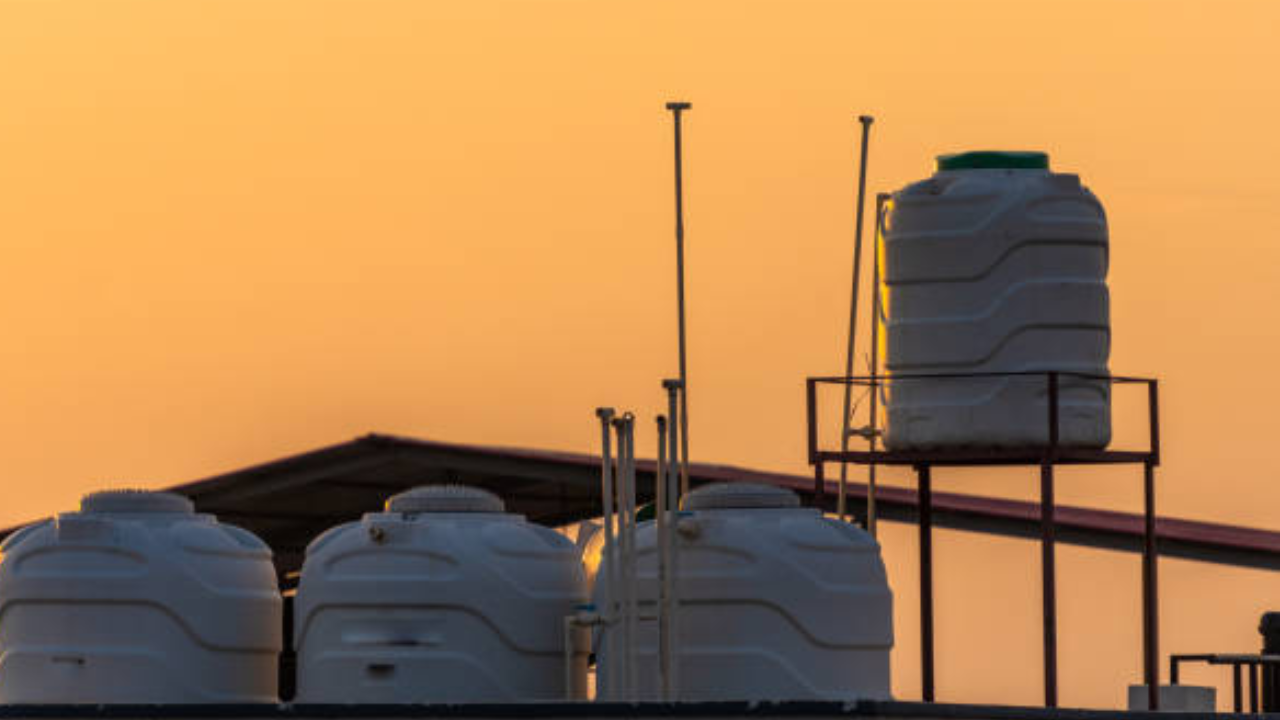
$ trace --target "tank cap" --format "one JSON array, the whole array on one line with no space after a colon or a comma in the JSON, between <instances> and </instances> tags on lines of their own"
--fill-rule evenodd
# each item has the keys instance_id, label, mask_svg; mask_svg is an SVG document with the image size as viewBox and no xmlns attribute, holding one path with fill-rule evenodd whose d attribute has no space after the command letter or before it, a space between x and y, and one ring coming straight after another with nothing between
<instances>
[{"instance_id":1,"label":"tank cap","mask_svg":"<svg viewBox=\"0 0 1280 720\"><path fill-rule=\"evenodd\" d=\"M682 508L686 510L696 510L746 508L792 508L801 506L799 498L794 492L784 488L758 483L714 483L692 490L682 503Z\"/></svg>"},{"instance_id":2,"label":"tank cap","mask_svg":"<svg viewBox=\"0 0 1280 720\"><path fill-rule=\"evenodd\" d=\"M81 513L171 513L194 514L194 503L188 498L178 494L169 492L159 492L135 489L118 489L90 493L82 497L80 508Z\"/></svg>"},{"instance_id":3,"label":"tank cap","mask_svg":"<svg viewBox=\"0 0 1280 720\"><path fill-rule=\"evenodd\" d=\"M936 171L944 171L978 169L1039 169L1048 170L1049 160L1047 153L1036 151L971 151L962 153L939 155L936 160Z\"/></svg>"},{"instance_id":4,"label":"tank cap","mask_svg":"<svg viewBox=\"0 0 1280 720\"><path fill-rule=\"evenodd\" d=\"M386 500L385 508L387 512L410 513L463 513L467 512L488 513L505 513L505 505L502 499L489 491L474 487L461 485L434 485L418 487L395 495Z\"/></svg>"}]
</instances>

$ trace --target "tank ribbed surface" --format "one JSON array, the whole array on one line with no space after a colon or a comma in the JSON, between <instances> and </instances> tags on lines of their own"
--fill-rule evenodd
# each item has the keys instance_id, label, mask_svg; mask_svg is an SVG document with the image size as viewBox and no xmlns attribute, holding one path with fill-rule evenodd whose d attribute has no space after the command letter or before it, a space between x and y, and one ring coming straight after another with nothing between
<instances>
[{"instance_id":1,"label":"tank ribbed surface","mask_svg":"<svg viewBox=\"0 0 1280 720\"><path fill-rule=\"evenodd\" d=\"M251 533L192 511L192 502L176 494L139 491L109 491L85 496L81 512L64 513L13 533L0 549L0 703L268 703L277 701L278 656L282 646L282 603L270 549Z\"/></svg>"},{"instance_id":2,"label":"tank ribbed surface","mask_svg":"<svg viewBox=\"0 0 1280 720\"><path fill-rule=\"evenodd\" d=\"M688 510L732 509L753 508L782 508L799 507L800 503L799 497L793 492L787 489L759 483L735 483L727 482L710 484L693 489L682 503L682 508Z\"/></svg>"},{"instance_id":3,"label":"tank ribbed surface","mask_svg":"<svg viewBox=\"0 0 1280 720\"><path fill-rule=\"evenodd\" d=\"M488 491L462 486L429 486L396 495L386 503L387 512L366 514L361 520L331 529L308 546L294 607L294 643L297 653L299 703L398 703L521 702L564 699L564 620L587 596L579 548L565 536L504 511L502 501ZM586 687L586 639L581 637L573 668L578 688Z\"/></svg>"},{"instance_id":4,"label":"tank ribbed surface","mask_svg":"<svg viewBox=\"0 0 1280 720\"><path fill-rule=\"evenodd\" d=\"M674 586L680 604L675 630L678 701L890 699L890 655L893 645L892 596L878 544L865 532L853 525L823 516L817 509L792 506L793 492L769 486L737 484L699 488L688 496L674 537L678 548ZM650 520L637 526L637 589L641 611L635 649L639 700L659 700L658 631L652 612L658 596L656 524ZM623 622L613 622L596 631L597 698L624 699L614 657L622 640ZM604 561L596 574L595 607L607 615L613 614L614 601L606 590L609 552L603 552ZM727 508L721 502L755 504Z\"/></svg>"},{"instance_id":5,"label":"tank ribbed surface","mask_svg":"<svg viewBox=\"0 0 1280 720\"><path fill-rule=\"evenodd\" d=\"M385 507L388 512L407 513L457 513L461 512L500 513L505 512L505 503L496 495L484 489L460 485L435 485L418 487L393 496L386 501Z\"/></svg>"},{"instance_id":6,"label":"tank ribbed surface","mask_svg":"<svg viewBox=\"0 0 1280 720\"><path fill-rule=\"evenodd\" d=\"M1104 377L1109 371L1108 227L1102 205L1074 174L1059 174L1021 162L1025 154L982 152L943 158L939 167L951 167L894 194L883 250L888 373L893 377L886 403L886 445L892 449L986 446L1042 446L1048 442L1048 383L1045 376L950 379L910 379L912 375L1057 371ZM1059 439L1062 446L1103 447L1110 441L1110 390L1106 382L1062 374L1059 386ZM1018 160L1001 167L1003 155Z\"/></svg>"},{"instance_id":7,"label":"tank ribbed surface","mask_svg":"<svg viewBox=\"0 0 1280 720\"><path fill-rule=\"evenodd\" d=\"M117 489L101 491L87 494L81 500L80 509L81 513L173 513L190 514L194 513L194 503L182 495L166 492L156 492L134 489Z\"/></svg>"}]
</instances>

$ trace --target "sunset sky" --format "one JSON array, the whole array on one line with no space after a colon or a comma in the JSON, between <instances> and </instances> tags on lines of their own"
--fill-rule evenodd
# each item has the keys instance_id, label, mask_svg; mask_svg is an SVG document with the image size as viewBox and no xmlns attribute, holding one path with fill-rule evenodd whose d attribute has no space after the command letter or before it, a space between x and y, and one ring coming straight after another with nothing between
<instances>
[{"instance_id":1,"label":"sunset sky","mask_svg":"<svg viewBox=\"0 0 1280 720\"><path fill-rule=\"evenodd\" d=\"M1268 2L606 2L130 0L0 0L0 465L6 472L0 526L74 507L81 492L110 485L168 486L376 431L451 441L595 451L594 406L619 405L650 417L663 403L659 380L675 371L670 121L663 102L689 99L686 160L692 459L804 473L803 378L841 370L852 245L858 113L876 115L868 183L872 195L929 175L935 154L979 148L1045 149L1055 170L1079 173L1105 204L1111 226L1112 372L1161 377L1166 458L1159 475L1161 514L1275 529L1280 523L1280 470L1273 464L1280 385L1280 244L1280 4ZM938 547L939 699L1036 704L1040 699L1038 549L1033 543L943 532ZM1063 547L1060 557L1063 704L1117 706L1140 676L1137 557ZM1259 612L1280 607L1280 575L1170 560L1162 564L1164 651L1254 651ZM882 538L899 607L894 689L904 699L918 697L914 528L888 525ZM1139 510L1141 474L1131 469L1063 472L1058 491L1061 503ZM1037 493L1034 471L939 473L940 489L1028 499ZM1227 683L1227 673L1195 670L1188 681Z\"/></svg>"}]
</instances>

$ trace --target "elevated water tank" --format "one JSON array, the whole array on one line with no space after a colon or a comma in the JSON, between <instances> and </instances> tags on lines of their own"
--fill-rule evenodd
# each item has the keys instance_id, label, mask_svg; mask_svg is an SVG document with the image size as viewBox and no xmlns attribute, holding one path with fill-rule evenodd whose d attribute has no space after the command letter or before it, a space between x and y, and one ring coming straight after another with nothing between
<instances>
[{"instance_id":1,"label":"elevated water tank","mask_svg":"<svg viewBox=\"0 0 1280 720\"><path fill-rule=\"evenodd\" d=\"M894 378L887 401L886 445L892 449L976 446L1017 447L1048 444L1048 384L1045 376L911 379L911 375L971 373L1011 373L1052 370L1107 376L1110 341L1108 286L1108 228L1102 205L1074 174L1052 173L1043 152L977 152L940 157L934 177L905 187L893 196L884 249L887 326L887 371ZM1064 446L1100 448L1110 443L1110 386L1104 381L1063 375L1059 387L1059 443Z\"/></svg>"},{"instance_id":2,"label":"elevated water tank","mask_svg":"<svg viewBox=\"0 0 1280 720\"><path fill-rule=\"evenodd\" d=\"M859 527L823 516L817 509L800 507L798 497L789 490L760 484L728 483L699 487L686 498L678 527L678 622L674 629L679 701L890 699L890 652L893 646L892 597L878 544ZM648 521L637 528L637 581L642 614L635 651L638 667L638 699L659 699L656 622L652 620L657 598L656 525ZM617 678L610 676L611 656L622 639L622 630L616 624L597 634L597 697L620 698ZM607 563L597 575L596 608L608 609L610 600L598 579L606 577Z\"/></svg>"},{"instance_id":3,"label":"elevated water tank","mask_svg":"<svg viewBox=\"0 0 1280 720\"><path fill-rule=\"evenodd\" d=\"M295 602L295 643L298 667L298 702L332 703L521 702L565 699L564 620L587 595L579 551L572 541L554 531L506 512L500 498L478 488L428 485L389 498L384 511L329 530L309 545ZM575 688L585 688L586 650L574 657Z\"/></svg>"},{"instance_id":4,"label":"elevated water tank","mask_svg":"<svg viewBox=\"0 0 1280 720\"><path fill-rule=\"evenodd\" d=\"M277 660L281 647L281 601L270 549L253 534L194 511L191 501L177 494L111 490L85 496L80 510L26 527L7 538L0 550L0 703L264 703L277 701Z\"/></svg>"}]
</instances>

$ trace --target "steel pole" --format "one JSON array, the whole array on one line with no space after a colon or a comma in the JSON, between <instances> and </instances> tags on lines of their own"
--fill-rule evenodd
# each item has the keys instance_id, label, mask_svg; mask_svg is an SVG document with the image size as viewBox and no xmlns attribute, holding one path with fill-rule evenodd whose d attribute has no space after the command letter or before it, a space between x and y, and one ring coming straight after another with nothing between
<instances>
[{"instance_id":1,"label":"steel pole","mask_svg":"<svg viewBox=\"0 0 1280 720\"><path fill-rule=\"evenodd\" d=\"M1054 464L1057 459L1059 436L1059 374L1051 371L1047 375L1048 391L1048 445L1041 466L1041 526L1043 633L1043 661L1045 706L1049 708L1057 707L1058 686L1057 679L1056 555L1056 538L1054 484Z\"/></svg>"},{"instance_id":2,"label":"steel pole","mask_svg":"<svg viewBox=\"0 0 1280 720\"><path fill-rule=\"evenodd\" d=\"M1143 634L1144 680L1148 687L1148 707L1152 710L1159 710L1159 678L1158 665L1159 659L1158 622L1158 574L1157 569L1158 553L1156 529L1154 463L1148 460L1144 465L1144 535L1143 558Z\"/></svg>"},{"instance_id":3,"label":"steel pole","mask_svg":"<svg viewBox=\"0 0 1280 720\"><path fill-rule=\"evenodd\" d=\"M837 514L841 520L847 519L847 460L843 457L848 451L851 419L852 385L851 377L854 373L855 344L857 312L860 287L860 272L862 249L862 238L865 198L865 186L870 128L875 118L867 114L857 118L861 124L861 146L853 264L853 273L845 371L845 384L841 441L842 456L840 466L837 503Z\"/></svg>"},{"instance_id":4,"label":"steel pole","mask_svg":"<svg viewBox=\"0 0 1280 720\"><path fill-rule=\"evenodd\" d=\"M688 466L688 392L686 350L686 323L684 269L684 229L683 206L682 151L682 113L692 108L689 102L668 102L665 107L672 112L674 125L676 228L677 284L679 377L681 383L679 428L680 432L680 497L687 494L689 489Z\"/></svg>"},{"instance_id":5,"label":"steel pole","mask_svg":"<svg viewBox=\"0 0 1280 720\"><path fill-rule=\"evenodd\" d=\"M932 557L932 507L931 468L927 465L918 465L916 469L918 480L918 515L921 631L922 695L924 702L935 702L933 588Z\"/></svg>"},{"instance_id":6,"label":"steel pole","mask_svg":"<svg viewBox=\"0 0 1280 720\"><path fill-rule=\"evenodd\" d=\"M872 376L870 406L870 450L874 454L877 448L879 435L878 416L878 401L881 388L879 384L879 344L881 313L881 236L888 202L891 197L888 193L877 193L876 226L873 236L873 297L872 306L870 375ZM867 529L874 540L878 537L876 500L877 492L877 467L873 458L868 465Z\"/></svg>"}]
</instances>

